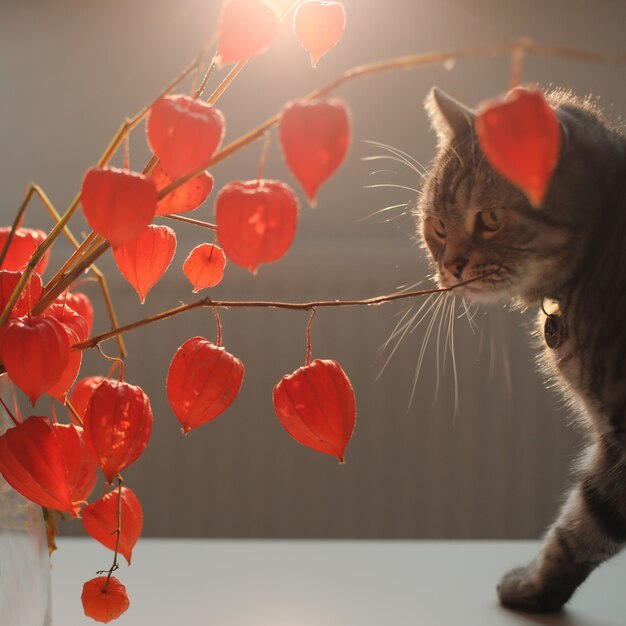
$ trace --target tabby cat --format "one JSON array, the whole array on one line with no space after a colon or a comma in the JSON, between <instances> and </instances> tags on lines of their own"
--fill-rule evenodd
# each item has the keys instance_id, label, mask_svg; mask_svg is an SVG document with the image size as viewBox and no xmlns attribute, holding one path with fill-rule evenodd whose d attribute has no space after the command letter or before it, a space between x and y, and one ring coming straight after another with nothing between
<instances>
[{"instance_id":1,"label":"tabby cat","mask_svg":"<svg viewBox=\"0 0 626 626\"><path fill-rule=\"evenodd\" d=\"M425 105L438 138L438 152L418 200L417 214L422 240L430 253L440 284L446 287L478 276L477 280L455 291L470 300L481 302L508 301L523 307L538 307L538 335L542 344L541 366L562 393L587 432L588 445L577 470L577 480L534 561L505 575L497 588L502 605L531 612L558 611L595 567L618 552L626 540L626 137L608 124L593 101L576 99L570 92L556 91L546 95L560 122L563 147L542 207L532 208L521 191L507 182L492 169L481 152L474 133L474 111L434 88Z\"/></svg>"}]
</instances>

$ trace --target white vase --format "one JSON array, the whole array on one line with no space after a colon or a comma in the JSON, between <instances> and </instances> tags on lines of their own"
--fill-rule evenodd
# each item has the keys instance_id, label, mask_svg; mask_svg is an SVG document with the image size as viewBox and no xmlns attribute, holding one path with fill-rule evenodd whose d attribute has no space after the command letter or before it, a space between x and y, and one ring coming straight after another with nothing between
<instances>
[{"instance_id":1,"label":"white vase","mask_svg":"<svg viewBox=\"0 0 626 626\"><path fill-rule=\"evenodd\" d=\"M0 626L51 626L51 606L50 565L44 521L41 507L27 500L9 486L0 474ZM5 373L0 378L0 395L7 406L15 413L17 412L14 390ZM0 434L14 425L4 408L0 404Z\"/></svg>"}]
</instances>

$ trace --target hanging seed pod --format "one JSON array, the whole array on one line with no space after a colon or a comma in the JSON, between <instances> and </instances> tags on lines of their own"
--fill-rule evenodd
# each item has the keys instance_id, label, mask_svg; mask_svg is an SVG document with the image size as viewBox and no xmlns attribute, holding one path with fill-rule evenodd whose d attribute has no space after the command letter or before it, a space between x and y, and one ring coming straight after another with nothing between
<instances>
[{"instance_id":1,"label":"hanging seed pod","mask_svg":"<svg viewBox=\"0 0 626 626\"><path fill-rule=\"evenodd\" d=\"M299 4L294 17L293 28L298 40L305 50L309 52L311 64L314 68L320 58L330 50L339 40L344 32L345 24L345 11L343 6L340 2L321 0L307 0Z\"/></svg>"},{"instance_id":2,"label":"hanging seed pod","mask_svg":"<svg viewBox=\"0 0 626 626\"><path fill-rule=\"evenodd\" d=\"M279 130L281 148L288 167L305 192L311 204L315 204L318 189L338 168L345 158L350 142L350 119L347 106L343 100L337 99L330 100L292 101L285 106L282 113Z\"/></svg>"},{"instance_id":3,"label":"hanging seed pod","mask_svg":"<svg viewBox=\"0 0 626 626\"><path fill-rule=\"evenodd\" d=\"M104 474L106 481L110 484L119 471L132 464L141 454L147 445L152 430L153 416L148 397L140 387L119 381L106 379L91 394L84 416L84 429L86 442Z\"/></svg>"},{"instance_id":4,"label":"hanging seed pod","mask_svg":"<svg viewBox=\"0 0 626 626\"><path fill-rule=\"evenodd\" d=\"M279 181L262 179L247 181L234 181L224 186L216 199L215 211L217 226L217 237L227 257L233 262L255 273L259 264L275 261L283 256L290 246L295 235L298 215L298 205L296 196L290 187Z\"/></svg>"},{"instance_id":5,"label":"hanging seed pod","mask_svg":"<svg viewBox=\"0 0 626 626\"><path fill-rule=\"evenodd\" d=\"M28 314L41 296L42 292L42 283L39 274L33 273L30 277L24 290L18 299L9 317L19 317ZM0 270L0 312L3 311L9 299L22 276L23 272L19 271Z\"/></svg>"},{"instance_id":6,"label":"hanging seed pod","mask_svg":"<svg viewBox=\"0 0 626 626\"><path fill-rule=\"evenodd\" d=\"M162 199L158 201L156 215L162 215L179 214L192 211L199 207L206 199L212 191L214 183L213 178L209 172L203 172L175 189L169 193ZM165 170L159 162L154 169L150 176L159 192L168 187L174 181Z\"/></svg>"},{"instance_id":7,"label":"hanging seed pod","mask_svg":"<svg viewBox=\"0 0 626 626\"><path fill-rule=\"evenodd\" d=\"M102 376L89 376L80 379L74 384L69 399L72 406L80 418L84 420L84 417L88 402L93 392L106 378ZM73 414L71 419L74 419Z\"/></svg>"},{"instance_id":8,"label":"hanging seed pod","mask_svg":"<svg viewBox=\"0 0 626 626\"><path fill-rule=\"evenodd\" d=\"M279 421L288 433L301 444L321 452L335 456L343 463L345 449L351 437L354 428L356 416L356 403L353 389L347 376L337 361L318 359L288 375L284 376L274 389L273 394L274 408Z\"/></svg>"},{"instance_id":9,"label":"hanging seed pod","mask_svg":"<svg viewBox=\"0 0 626 626\"><path fill-rule=\"evenodd\" d=\"M9 320L0 332L0 354L9 377L30 399L33 405L40 396L48 391L60 378L68 364L70 353L70 340L63 324L52 317L44 316L26 316Z\"/></svg>"},{"instance_id":10,"label":"hanging seed pod","mask_svg":"<svg viewBox=\"0 0 626 626\"><path fill-rule=\"evenodd\" d=\"M94 311L91 301L87 295L78 291L74 291L72 292L66 292L57 297L54 303L62 304L79 314L86 322L87 333L84 338L88 337L93 325Z\"/></svg>"},{"instance_id":11,"label":"hanging seed pod","mask_svg":"<svg viewBox=\"0 0 626 626\"><path fill-rule=\"evenodd\" d=\"M244 373L244 367L241 361L226 351L223 347L215 345L202 337L195 337L186 341L177 351L170 365L167 380L167 393L169 402L185 433L217 417L233 402L240 389Z\"/></svg>"},{"instance_id":12,"label":"hanging seed pod","mask_svg":"<svg viewBox=\"0 0 626 626\"><path fill-rule=\"evenodd\" d=\"M226 258L222 249L214 244L204 243L194 247L183 264L183 270L186 276L193 286L194 293L202 289L213 287L220 283L223 277L226 262Z\"/></svg>"},{"instance_id":13,"label":"hanging seed pod","mask_svg":"<svg viewBox=\"0 0 626 626\"><path fill-rule=\"evenodd\" d=\"M114 489L95 502L84 507L81 514L84 529L92 537L109 549L114 551L116 547L118 523L118 490ZM132 551L141 534L143 523L143 515L141 505L136 495L128 487L121 487L121 519L119 543L119 551L131 565Z\"/></svg>"},{"instance_id":14,"label":"hanging seed pod","mask_svg":"<svg viewBox=\"0 0 626 626\"><path fill-rule=\"evenodd\" d=\"M19 227L15 231L2 265L2 269L12 271L22 271L39 245L44 241L47 236L45 231ZM37 265L35 271L42 276L46 268L49 260L50 250L48 249ZM10 227L0 228L0 250L2 250L9 236L11 229Z\"/></svg>"},{"instance_id":15,"label":"hanging seed pod","mask_svg":"<svg viewBox=\"0 0 626 626\"><path fill-rule=\"evenodd\" d=\"M277 36L280 24L279 16L273 8L263 0L228 0L223 4L219 28L219 48L216 62L220 65L234 63L246 60L268 48Z\"/></svg>"},{"instance_id":16,"label":"hanging seed pod","mask_svg":"<svg viewBox=\"0 0 626 626\"><path fill-rule=\"evenodd\" d=\"M84 439L84 432L82 428L73 424L56 424L52 425L64 457L67 473L72 502L77 503L85 502L91 494L97 482L97 468L94 460L88 449Z\"/></svg>"},{"instance_id":17,"label":"hanging seed pod","mask_svg":"<svg viewBox=\"0 0 626 626\"><path fill-rule=\"evenodd\" d=\"M84 317L69 306L56 301L44 311L43 315L55 318L65 326L74 331L77 337L77 341L84 341L88 336L89 329L87 321Z\"/></svg>"},{"instance_id":18,"label":"hanging seed pod","mask_svg":"<svg viewBox=\"0 0 626 626\"><path fill-rule=\"evenodd\" d=\"M153 182L142 174L121 169L104 167L88 169L83 180L81 198L85 218L92 229L115 247L133 239L148 226L156 213L157 193Z\"/></svg>"},{"instance_id":19,"label":"hanging seed pod","mask_svg":"<svg viewBox=\"0 0 626 626\"><path fill-rule=\"evenodd\" d=\"M539 207L544 199L551 177L559 158L561 143L561 132L560 125L555 113L540 91L523 88L515 88L501 101L488 102L478 109L475 121L475 129L480 146L491 165L502 175L524 192L532 206Z\"/></svg>"},{"instance_id":20,"label":"hanging seed pod","mask_svg":"<svg viewBox=\"0 0 626 626\"><path fill-rule=\"evenodd\" d=\"M130 606L130 602L124 585L115 576L101 576L92 579L84 583L81 599L85 615L96 621L107 623L120 617Z\"/></svg>"},{"instance_id":21,"label":"hanging seed pod","mask_svg":"<svg viewBox=\"0 0 626 626\"><path fill-rule=\"evenodd\" d=\"M24 497L41 506L77 515L80 501L85 499L95 483L95 470L92 478L90 466L94 461L85 451L80 432L73 426L66 428L58 424L52 424L48 418L40 416L31 416L13 428L9 428L0 438L0 472L8 483Z\"/></svg>"},{"instance_id":22,"label":"hanging seed pod","mask_svg":"<svg viewBox=\"0 0 626 626\"><path fill-rule=\"evenodd\" d=\"M167 270L175 253L176 247L176 236L174 231L168 226L149 225L138 237L116 248L113 253L117 265L121 273L136 290L143 305L146 296L149 291L164 274Z\"/></svg>"},{"instance_id":23,"label":"hanging seed pod","mask_svg":"<svg viewBox=\"0 0 626 626\"><path fill-rule=\"evenodd\" d=\"M82 362L82 351L70 351L68 363L57 382L47 391L48 395L64 403L68 392L78 376ZM65 327L70 342L70 346L80 341L79 337L73 329Z\"/></svg>"},{"instance_id":24,"label":"hanging seed pod","mask_svg":"<svg viewBox=\"0 0 626 626\"><path fill-rule=\"evenodd\" d=\"M159 159L168 176L176 179L191 173L204 166L211 158L221 143L224 133L224 118L221 111L200 100L196 100L184 95L175 95L162 97L152 107L146 125L147 138L152 151Z\"/></svg>"}]
</instances>

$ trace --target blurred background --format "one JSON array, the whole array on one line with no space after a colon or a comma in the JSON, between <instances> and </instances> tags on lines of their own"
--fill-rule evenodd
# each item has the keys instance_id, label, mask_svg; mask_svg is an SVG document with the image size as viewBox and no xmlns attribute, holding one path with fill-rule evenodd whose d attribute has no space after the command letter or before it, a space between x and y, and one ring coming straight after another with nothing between
<instances>
[{"instance_id":1,"label":"blurred background","mask_svg":"<svg viewBox=\"0 0 626 626\"><path fill-rule=\"evenodd\" d=\"M143 502L146 536L409 538L537 538L556 513L581 443L557 397L545 388L535 370L529 337L534 311L524 314L497 307L466 310L459 302L438 318L431 311L418 326L410 325L402 341L385 342L416 313L423 299L380 306L319 310L312 329L313 358L337 358L350 377L357 395L357 426L344 464L296 444L283 430L273 414L271 390L279 379L304 364L306 313L272 310L230 310L221 312L224 346L246 364L242 394L221 417L183 437L165 396L165 378L171 357L184 340L198 334L215 339L212 311L193 312L128 334L127 381L142 386L151 398L156 424L145 456L123 474ZM10 224L29 181L37 181L60 210L65 209L123 119L141 110L189 62L215 29L221 3L217 0L115 0L100 3L80 0L2 0L0 7L0 179L2 224ZM230 263L224 282L209 293L213 298L303 301L372 297L414 284L430 285L428 263L414 241L414 224L405 207L413 202L421 180L415 170L391 160L367 160L390 152L369 142L383 143L406 152L427 167L436 145L421 104L433 84L472 106L507 89L510 58L479 58L359 79L335 92L350 103L354 136L346 163L320 190L317 209L310 209L283 163L274 132L264 174L287 181L300 193L301 213L296 241L282 261L261 267L256 277ZM348 23L342 40L313 70L287 24L271 50L252 60L218 104L226 116L228 142L274 114L288 99L301 96L356 65L399 55L512 41L525 35L543 43L609 52L623 48L626 4L618 0L577 1L447 0L344 0ZM101 261L123 324L195 299L180 266L193 246L207 238L207 232L162 220L177 229L178 251L172 266L141 307L133 289L120 277L109 252ZM526 58L522 80L596 95L612 119L626 112L625 69L547 58ZM215 168L216 190L231 179L254 179L261 147L258 142ZM131 140L131 166L140 170L148 156L142 125ZM83 287L97 305L96 332L109 328L96 286L89 283ZM26 225L50 229L50 220L36 201L26 217ZM106 373L109 365L93 352L85 358L84 374ZM191 217L212 221L214 193ZM49 274L70 251L65 241L57 243ZM79 522L64 523L62 533L82 533ZM76 234L87 228L79 215L72 224ZM36 412L49 411L49 402L40 400ZM225 74L214 74L209 89ZM415 372L424 345L421 372ZM114 342L104 348L114 354Z\"/></svg>"}]
</instances>

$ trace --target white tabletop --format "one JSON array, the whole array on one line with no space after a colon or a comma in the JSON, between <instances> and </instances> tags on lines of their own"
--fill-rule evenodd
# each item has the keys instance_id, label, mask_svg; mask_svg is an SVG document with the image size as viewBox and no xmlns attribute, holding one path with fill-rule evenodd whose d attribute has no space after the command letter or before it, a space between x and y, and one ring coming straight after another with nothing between
<instances>
[{"instance_id":1,"label":"white tabletop","mask_svg":"<svg viewBox=\"0 0 626 626\"><path fill-rule=\"evenodd\" d=\"M498 605L494 588L501 575L511 567L529 561L539 544L529 541L347 541L141 539L136 547L131 568L123 564L117 575L126 586L131 599L131 608L113 624L124 626L376 626L527 626L534 624L558 626L624 626L626 622L626 555L622 555L598 569L577 593L563 613L550 616L535 616L507 611ZM95 623L83 616L80 598L83 582L109 565L112 554L91 540L62 538L53 559L53 604L54 626L76 626Z\"/></svg>"}]
</instances>

